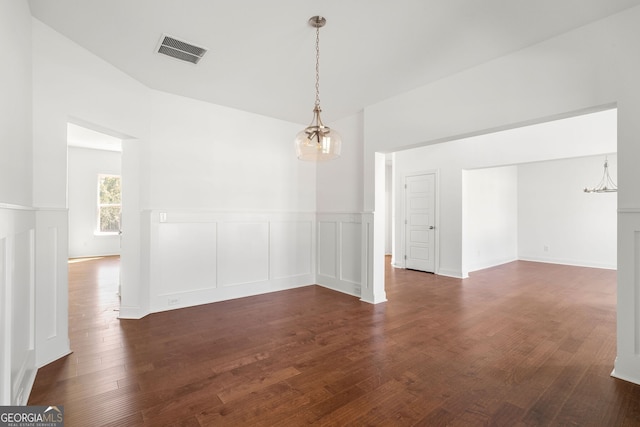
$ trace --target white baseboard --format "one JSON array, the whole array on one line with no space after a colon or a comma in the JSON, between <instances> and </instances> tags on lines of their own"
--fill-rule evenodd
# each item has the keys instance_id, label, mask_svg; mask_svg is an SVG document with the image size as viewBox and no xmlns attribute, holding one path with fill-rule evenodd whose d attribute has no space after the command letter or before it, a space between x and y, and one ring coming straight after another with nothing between
<instances>
[{"instance_id":1,"label":"white baseboard","mask_svg":"<svg viewBox=\"0 0 640 427\"><path fill-rule=\"evenodd\" d=\"M616 270L618 265L605 264L594 262L582 260L562 259L539 257L540 256L525 256L519 256L517 260L525 261L545 263L554 264L576 266L580 267L595 268Z\"/></svg>"}]
</instances>

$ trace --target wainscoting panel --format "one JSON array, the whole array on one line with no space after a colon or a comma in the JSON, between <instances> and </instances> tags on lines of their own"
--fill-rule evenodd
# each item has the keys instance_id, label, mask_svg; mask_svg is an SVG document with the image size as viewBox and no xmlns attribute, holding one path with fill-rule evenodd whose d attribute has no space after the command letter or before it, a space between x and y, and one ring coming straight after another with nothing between
<instances>
[{"instance_id":1,"label":"wainscoting panel","mask_svg":"<svg viewBox=\"0 0 640 427\"><path fill-rule=\"evenodd\" d=\"M36 374L35 337L35 323L36 319L35 300L35 260L35 233L36 221L33 208L15 206L7 207L0 205L0 373L0 405L25 405Z\"/></svg>"},{"instance_id":2,"label":"wainscoting panel","mask_svg":"<svg viewBox=\"0 0 640 427\"><path fill-rule=\"evenodd\" d=\"M171 295L176 292L176 284L180 292L189 292L216 287L216 223L163 223L158 229L158 267L160 271L158 291L160 295Z\"/></svg>"},{"instance_id":3,"label":"wainscoting panel","mask_svg":"<svg viewBox=\"0 0 640 427\"><path fill-rule=\"evenodd\" d=\"M11 313L11 302L8 288L7 271L7 238L0 235L0 405L11 405L11 358L10 351L11 353L10 343L11 335L9 317Z\"/></svg>"},{"instance_id":4,"label":"wainscoting panel","mask_svg":"<svg viewBox=\"0 0 640 427\"><path fill-rule=\"evenodd\" d=\"M358 286L360 286L361 280L361 244L362 224L354 222L345 222L340 224L341 228L340 244L341 242L340 255L340 273L340 279Z\"/></svg>"},{"instance_id":5,"label":"wainscoting panel","mask_svg":"<svg viewBox=\"0 0 640 427\"><path fill-rule=\"evenodd\" d=\"M313 221L307 221L284 222L275 221L270 223L270 237L271 275L273 279L287 279L295 277L307 276L311 276L314 270L313 265L312 252L308 249L312 247L313 237Z\"/></svg>"},{"instance_id":6,"label":"wainscoting panel","mask_svg":"<svg viewBox=\"0 0 640 427\"><path fill-rule=\"evenodd\" d=\"M338 273L337 263L338 264L337 254L339 246L338 245L338 226L339 222L337 219L332 221L327 218L326 220L318 220L318 275L321 276L332 279L337 279Z\"/></svg>"},{"instance_id":7,"label":"wainscoting panel","mask_svg":"<svg viewBox=\"0 0 640 427\"><path fill-rule=\"evenodd\" d=\"M318 214L318 266L317 283L322 286L355 296L361 297L363 251L362 244L362 214L324 213Z\"/></svg>"},{"instance_id":8,"label":"wainscoting panel","mask_svg":"<svg viewBox=\"0 0 640 427\"><path fill-rule=\"evenodd\" d=\"M11 376L13 380L12 389L12 394L20 399L24 392L21 388L33 368L35 361L34 336L35 332L34 281L34 228L17 233L14 237L11 301L13 309L11 319L12 330L11 335Z\"/></svg>"},{"instance_id":9,"label":"wainscoting panel","mask_svg":"<svg viewBox=\"0 0 640 427\"><path fill-rule=\"evenodd\" d=\"M140 275L149 278L150 310L154 312L243 297L314 284L315 280L315 213L228 213L205 211L146 211L150 217L148 239L142 246L149 254L148 270Z\"/></svg>"},{"instance_id":10,"label":"wainscoting panel","mask_svg":"<svg viewBox=\"0 0 640 427\"><path fill-rule=\"evenodd\" d=\"M38 367L43 366L71 352L68 333L68 211L64 209L42 209L36 210L35 263L36 291L35 305L37 314L36 319L36 361Z\"/></svg>"},{"instance_id":11,"label":"wainscoting panel","mask_svg":"<svg viewBox=\"0 0 640 427\"><path fill-rule=\"evenodd\" d=\"M269 281L269 221L262 222L222 222L218 223L219 231L219 237L218 242L221 249L218 254L219 271L218 278L220 286L233 286L264 282Z\"/></svg>"}]
</instances>

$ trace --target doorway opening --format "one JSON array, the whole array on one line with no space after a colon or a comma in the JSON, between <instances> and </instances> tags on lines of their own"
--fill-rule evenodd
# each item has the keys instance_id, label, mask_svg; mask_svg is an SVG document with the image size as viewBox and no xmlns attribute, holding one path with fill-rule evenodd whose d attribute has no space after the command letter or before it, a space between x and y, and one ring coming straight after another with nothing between
<instances>
[{"instance_id":1,"label":"doorway opening","mask_svg":"<svg viewBox=\"0 0 640 427\"><path fill-rule=\"evenodd\" d=\"M609 269L617 269L617 193L613 192L597 194L584 192L584 187L596 184L600 178L605 158L615 180L617 168L617 153L599 155L525 163L516 165L463 171L463 231L463 258L469 273L518 260Z\"/></svg>"},{"instance_id":2,"label":"doorway opening","mask_svg":"<svg viewBox=\"0 0 640 427\"><path fill-rule=\"evenodd\" d=\"M615 177L617 142L617 109L612 105L542 122L395 152L387 155L392 157L391 169L394 184L391 190L391 199L396 203L388 203L385 214L392 217L391 252L394 267L405 267L402 262L408 250L404 240L406 226L405 217L402 213L405 178L423 171L438 171L438 178L435 216L440 220L435 229L436 257L435 273L458 278L468 277L469 272L517 259L524 259L608 268L613 264L608 260L598 264L597 259L604 257L596 255L590 261L580 254L569 255L560 244L553 243L533 242L540 254L512 244L518 233L517 222L509 225L507 234L510 255L505 255L504 246L499 248L499 240L491 229L497 217L491 212L492 197L510 204L516 213L518 208L531 209L527 204L519 204L513 196L509 201L500 200L506 190L491 188L479 178L482 170L494 172L501 168L501 177L494 184L511 186L510 191L517 191L518 172L529 173L532 168L552 162L561 169L554 182L549 181L549 174L543 170L531 173L538 174L538 180L532 179L533 185L540 192L532 195L531 203L548 210L563 209L577 215L586 208L577 203L559 208L560 196L554 196L557 202L549 203L550 188L575 187L571 197L591 197L580 202L597 204L602 196L615 199L615 194L587 194L582 191L584 187L596 185L602 171L602 164L607 156ZM615 223L609 225L608 240L602 248L611 248L610 239L617 240ZM376 187L376 197L384 197L383 188ZM525 227L529 219L523 219L520 226ZM612 207L609 217L616 213Z\"/></svg>"},{"instance_id":3,"label":"doorway opening","mask_svg":"<svg viewBox=\"0 0 640 427\"><path fill-rule=\"evenodd\" d=\"M67 157L68 161L67 204L69 211L69 258L83 258L101 256L119 256L121 247L120 242L122 151L122 140L103 133L68 122L67 129Z\"/></svg>"}]
</instances>

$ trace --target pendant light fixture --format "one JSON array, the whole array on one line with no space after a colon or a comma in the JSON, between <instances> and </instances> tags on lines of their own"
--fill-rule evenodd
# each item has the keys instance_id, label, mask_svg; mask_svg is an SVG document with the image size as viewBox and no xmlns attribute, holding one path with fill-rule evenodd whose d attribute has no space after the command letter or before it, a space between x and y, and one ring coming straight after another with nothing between
<instances>
[{"instance_id":1,"label":"pendant light fixture","mask_svg":"<svg viewBox=\"0 0 640 427\"><path fill-rule=\"evenodd\" d=\"M309 126L297 134L295 141L296 151L298 159L310 161L322 161L334 159L340 156L341 148L341 137L337 132L324 125L320 116L321 111L319 92L319 31L326 23L326 18L319 16L314 16L309 19L309 24L316 29L316 62L315 105L313 111L313 120Z\"/></svg>"},{"instance_id":2,"label":"pendant light fixture","mask_svg":"<svg viewBox=\"0 0 640 427\"><path fill-rule=\"evenodd\" d=\"M605 158L604 166L604 170L602 178L599 183L596 187L590 188L585 187L583 191L587 193L598 193L613 192L617 192L617 186L610 177L608 169L608 160L609 159Z\"/></svg>"}]
</instances>

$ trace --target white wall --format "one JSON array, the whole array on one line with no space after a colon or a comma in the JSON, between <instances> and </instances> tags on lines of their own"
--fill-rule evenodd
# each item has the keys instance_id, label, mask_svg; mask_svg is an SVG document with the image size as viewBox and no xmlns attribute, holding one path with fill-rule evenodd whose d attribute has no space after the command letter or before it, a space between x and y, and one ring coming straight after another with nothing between
<instances>
[{"instance_id":1,"label":"white wall","mask_svg":"<svg viewBox=\"0 0 640 427\"><path fill-rule=\"evenodd\" d=\"M150 144L146 145L144 155L149 180L148 205L152 208L143 212L145 226L149 227L148 236L143 237L143 251L148 253L150 311L158 311L275 291L315 283L316 225L316 164L297 161L292 141L299 129L298 125L170 94L153 91L151 97ZM129 317L139 317L135 312Z\"/></svg>"},{"instance_id":2,"label":"white wall","mask_svg":"<svg viewBox=\"0 0 640 427\"><path fill-rule=\"evenodd\" d=\"M83 148L70 146L68 150L68 194L69 216L69 258L79 257L117 255L120 251L120 235L96 235L97 223L97 212L96 207L98 195L97 179L99 174L121 175L121 152Z\"/></svg>"},{"instance_id":3,"label":"white wall","mask_svg":"<svg viewBox=\"0 0 640 427\"><path fill-rule=\"evenodd\" d=\"M299 125L160 92L152 92L151 143L144 148L150 178L149 205L153 208L145 213L150 229L147 245L149 254L151 312L256 294L316 283L355 295L360 295L362 240L360 209L363 200L352 195L361 188L362 169L352 165L361 163L362 143L360 114L331 125L343 135L343 154L338 160L320 164L298 161L293 150L293 137L299 130ZM324 211L317 218L316 211ZM316 263L320 271L316 277Z\"/></svg>"},{"instance_id":4,"label":"white wall","mask_svg":"<svg viewBox=\"0 0 640 427\"><path fill-rule=\"evenodd\" d=\"M0 405L10 405L25 404L35 376L36 361L35 330L35 248L36 214L32 206L32 107L31 48L32 44L30 11L27 2L0 1L0 49L9 60L0 69L0 165Z\"/></svg>"},{"instance_id":5,"label":"white wall","mask_svg":"<svg viewBox=\"0 0 640 427\"><path fill-rule=\"evenodd\" d=\"M463 247L463 256L470 272L516 260L518 255L518 168L513 166L463 171L463 225L462 230L464 242Z\"/></svg>"},{"instance_id":6,"label":"white wall","mask_svg":"<svg viewBox=\"0 0 640 427\"><path fill-rule=\"evenodd\" d=\"M547 162L523 164L518 167L518 234L519 248L519 259L547 262L615 269L617 264L617 193L583 193L582 188L596 186L602 176L605 156L593 156ZM617 156L609 153L608 158L609 170L614 182L617 181Z\"/></svg>"},{"instance_id":7,"label":"white wall","mask_svg":"<svg viewBox=\"0 0 640 427\"><path fill-rule=\"evenodd\" d=\"M327 125L340 132L342 139L342 153L338 159L327 162L321 162L317 164L317 211L323 213L361 213L363 208L363 138L363 115L360 113Z\"/></svg>"},{"instance_id":8,"label":"white wall","mask_svg":"<svg viewBox=\"0 0 640 427\"><path fill-rule=\"evenodd\" d=\"M3 1L0 5L0 50L10 61L0 68L0 139L0 203L31 206L32 198L32 138L31 127L32 123L31 102L32 87L31 72L31 21L29 7L26 2Z\"/></svg>"},{"instance_id":9,"label":"white wall","mask_svg":"<svg viewBox=\"0 0 640 427\"><path fill-rule=\"evenodd\" d=\"M635 266L639 258L637 236L640 231L640 169L636 165L640 152L637 136L640 132L640 81L636 78L640 72L640 56L628 54L634 51L640 36L640 6L625 11L489 62L397 96L365 109L364 186L365 212L372 212L376 204L376 152L390 152L422 144L446 142L440 146L457 145L454 139L527 123L538 122L604 106L616 105L618 109L617 137L618 171L618 351L613 374L640 384L640 358L638 354L640 331L640 308L636 297L640 292L640 280ZM447 257L447 268L463 272L459 233L450 232L441 241L452 241L452 247L441 246L443 258ZM448 213L453 231L461 222L461 206L447 200L441 200L441 208ZM383 263L384 245L382 241L372 249L373 264ZM443 196L450 189L457 194L461 185L454 176L447 178L447 170L443 169L442 178L450 180L452 184L442 191ZM384 233L384 221L380 218L374 221L374 241ZM385 280L381 271L373 277L376 284ZM559 155L567 141L558 141L556 150ZM482 156L480 145L470 152Z\"/></svg>"},{"instance_id":10,"label":"white wall","mask_svg":"<svg viewBox=\"0 0 640 427\"><path fill-rule=\"evenodd\" d=\"M245 211L314 212L316 208L315 187L315 163L296 161L292 139L299 130L298 125L170 94L153 91L151 98L151 142L147 148L150 182L149 207L156 209L172 209L197 208L224 211Z\"/></svg>"},{"instance_id":11,"label":"white wall","mask_svg":"<svg viewBox=\"0 0 640 427\"><path fill-rule=\"evenodd\" d=\"M33 41L34 139L34 203L38 206L67 208L67 151L67 122L74 122L124 139L128 136L147 141L149 128L150 90L141 84L69 40L37 20L33 19Z\"/></svg>"}]
</instances>

